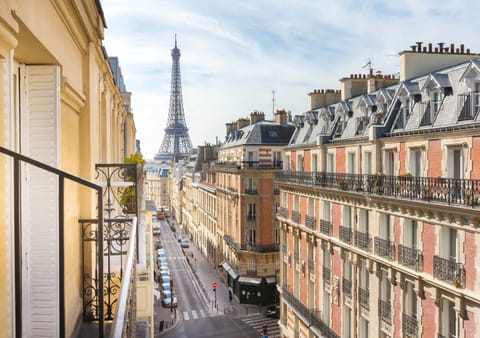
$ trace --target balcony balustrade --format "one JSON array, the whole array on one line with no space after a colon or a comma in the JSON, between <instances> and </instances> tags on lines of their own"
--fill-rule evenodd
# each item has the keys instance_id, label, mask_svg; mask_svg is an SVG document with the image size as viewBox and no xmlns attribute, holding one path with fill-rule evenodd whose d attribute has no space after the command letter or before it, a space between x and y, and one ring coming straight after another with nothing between
<instances>
[{"instance_id":1,"label":"balcony balustrade","mask_svg":"<svg viewBox=\"0 0 480 338\"><path fill-rule=\"evenodd\" d=\"M252 243L244 243L242 244L234 242L230 235L224 235L223 238L227 245L235 251L251 251L255 252L264 253L278 252L281 246L277 243L269 245L260 245L256 243L250 242Z\"/></svg>"},{"instance_id":2,"label":"balcony balustrade","mask_svg":"<svg viewBox=\"0 0 480 338\"><path fill-rule=\"evenodd\" d=\"M308 321L307 326L314 326L321 333L323 337L330 338L340 338L340 336L328 325L322 320L321 315L321 311L314 308L308 308L298 299L284 286L282 289L282 299L290 305L300 316L304 318Z\"/></svg>"},{"instance_id":3,"label":"balcony balustrade","mask_svg":"<svg viewBox=\"0 0 480 338\"><path fill-rule=\"evenodd\" d=\"M458 204L466 206L478 206L480 201L480 180L424 177L391 176L385 175L349 174L322 172L308 172L288 171L276 172L276 180L280 182L311 187L327 188L355 192L383 195L388 197L431 201L441 203L454 204Z\"/></svg>"},{"instance_id":4,"label":"balcony balustrade","mask_svg":"<svg viewBox=\"0 0 480 338\"><path fill-rule=\"evenodd\" d=\"M463 264L447 259L443 258L439 256L434 256L434 269L433 273L434 277L439 279L445 281L453 283L457 287L465 288L465 269Z\"/></svg>"},{"instance_id":5,"label":"balcony balustrade","mask_svg":"<svg viewBox=\"0 0 480 338\"><path fill-rule=\"evenodd\" d=\"M371 252L372 241L371 237L368 233L364 233L359 231L355 231L354 233L355 237L355 246L360 249L370 252Z\"/></svg>"},{"instance_id":6,"label":"balcony balustrade","mask_svg":"<svg viewBox=\"0 0 480 338\"><path fill-rule=\"evenodd\" d=\"M305 218L305 223L308 229L315 230L315 226L316 220L314 216L306 215Z\"/></svg>"},{"instance_id":7,"label":"balcony balustrade","mask_svg":"<svg viewBox=\"0 0 480 338\"><path fill-rule=\"evenodd\" d=\"M230 186L230 187L227 188L227 190L233 193L237 193L238 191L239 190L235 188Z\"/></svg>"},{"instance_id":8,"label":"balcony balustrade","mask_svg":"<svg viewBox=\"0 0 480 338\"><path fill-rule=\"evenodd\" d=\"M352 233L352 229L348 227L343 227L345 226L340 225L340 240L343 242L351 245L352 243L352 237L353 237Z\"/></svg>"},{"instance_id":9,"label":"balcony balustrade","mask_svg":"<svg viewBox=\"0 0 480 338\"><path fill-rule=\"evenodd\" d=\"M368 309L369 309L369 290L360 287L358 290L359 304L363 306Z\"/></svg>"},{"instance_id":10,"label":"balcony balustrade","mask_svg":"<svg viewBox=\"0 0 480 338\"><path fill-rule=\"evenodd\" d=\"M330 268L323 266L322 269L322 274L324 282L330 284L331 276L331 272Z\"/></svg>"},{"instance_id":11,"label":"balcony balustrade","mask_svg":"<svg viewBox=\"0 0 480 338\"><path fill-rule=\"evenodd\" d=\"M342 290L345 295L347 295L351 296L352 292L352 281L349 279L343 278L342 281Z\"/></svg>"},{"instance_id":12,"label":"balcony balustrade","mask_svg":"<svg viewBox=\"0 0 480 338\"><path fill-rule=\"evenodd\" d=\"M258 194L258 190L255 188L245 188L244 193L245 191L245 194L253 195L257 195Z\"/></svg>"},{"instance_id":13,"label":"balcony balustrade","mask_svg":"<svg viewBox=\"0 0 480 338\"><path fill-rule=\"evenodd\" d=\"M379 237L375 237L374 240L374 250L376 255L383 257L390 260L394 260L395 256L395 246L393 241L387 240L384 239Z\"/></svg>"},{"instance_id":14,"label":"balcony balustrade","mask_svg":"<svg viewBox=\"0 0 480 338\"><path fill-rule=\"evenodd\" d=\"M320 232L325 235L329 236L333 236L332 235L333 228L332 225L330 221L322 220L320 220Z\"/></svg>"},{"instance_id":15,"label":"balcony balustrade","mask_svg":"<svg viewBox=\"0 0 480 338\"><path fill-rule=\"evenodd\" d=\"M229 162L216 162L214 167L221 169L258 169L262 170L275 169L282 169L283 165L283 161L267 161L261 160L263 161L251 161Z\"/></svg>"},{"instance_id":16,"label":"balcony balustrade","mask_svg":"<svg viewBox=\"0 0 480 338\"><path fill-rule=\"evenodd\" d=\"M308 258L308 269L310 273L314 273L315 271L315 264L313 259L312 258Z\"/></svg>"},{"instance_id":17,"label":"balcony balustrade","mask_svg":"<svg viewBox=\"0 0 480 338\"><path fill-rule=\"evenodd\" d=\"M402 313L402 330L404 335L408 337L418 337L418 321L412 316Z\"/></svg>"},{"instance_id":18,"label":"balcony balustrade","mask_svg":"<svg viewBox=\"0 0 480 338\"><path fill-rule=\"evenodd\" d=\"M256 214L247 214L246 219L247 217L247 221L255 221L256 219Z\"/></svg>"},{"instance_id":19,"label":"balcony balustrade","mask_svg":"<svg viewBox=\"0 0 480 338\"><path fill-rule=\"evenodd\" d=\"M279 215L284 218L288 218L288 209L284 207L280 207L279 210Z\"/></svg>"},{"instance_id":20,"label":"balcony balustrade","mask_svg":"<svg viewBox=\"0 0 480 338\"><path fill-rule=\"evenodd\" d=\"M423 255L421 251L417 249L415 249L401 245L398 245L398 254L399 264L406 266L419 272L423 271Z\"/></svg>"},{"instance_id":21,"label":"balcony balustrade","mask_svg":"<svg viewBox=\"0 0 480 338\"><path fill-rule=\"evenodd\" d=\"M379 317L389 323L391 323L391 301L387 301L380 299L378 299L378 311Z\"/></svg>"},{"instance_id":22,"label":"balcony balustrade","mask_svg":"<svg viewBox=\"0 0 480 338\"><path fill-rule=\"evenodd\" d=\"M298 224L302 223L301 222L301 213L298 211L293 210L292 213L292 221Z\"/></svg>"}]
</instances>

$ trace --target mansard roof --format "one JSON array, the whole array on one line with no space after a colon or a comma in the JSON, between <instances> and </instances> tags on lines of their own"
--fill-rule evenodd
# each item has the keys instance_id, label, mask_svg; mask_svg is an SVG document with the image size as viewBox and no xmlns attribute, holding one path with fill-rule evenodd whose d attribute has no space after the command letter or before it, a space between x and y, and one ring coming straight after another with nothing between
<instances>
[{"instance_id":1,"label":"mansard roof","mask_svg":"<svg viewBox=\"0 0 480 338\"><path fill-rule=\"evenodd\" d=\"M222 148L227 148L235 146L248 145L287 145L295 129L293 125L289 124L280 124L269 121L261 121L254 124L249 125L237 130L235 130L228 135L226 140L222 146Z\"/></svg>"}]
</instances>

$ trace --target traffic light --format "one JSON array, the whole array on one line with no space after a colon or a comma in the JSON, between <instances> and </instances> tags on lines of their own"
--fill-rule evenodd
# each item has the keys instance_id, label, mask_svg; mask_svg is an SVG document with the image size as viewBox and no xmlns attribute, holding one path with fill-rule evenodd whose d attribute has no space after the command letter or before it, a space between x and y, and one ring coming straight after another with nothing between
<instances>
[{"instance_id":1,"label":"traffic light","mask_svg":"<svg viewBox=\"0 0 480 338\"><path fill-rule=\"evenodd\" d=\"M263 335L267 335L268 334L267 330L268 332L268 327L267 323L263 323L262 327L263 331Z\"/></svg>"},{"instance_id":2,"label":"traffic light","mask_svg":"<svg viewBox=\"0 0 480 338\"><path fill-rule=\"evenodd\" d=\"M170 279L170 287L173 288L173 279Z\"/></svg>"}]
</instances>

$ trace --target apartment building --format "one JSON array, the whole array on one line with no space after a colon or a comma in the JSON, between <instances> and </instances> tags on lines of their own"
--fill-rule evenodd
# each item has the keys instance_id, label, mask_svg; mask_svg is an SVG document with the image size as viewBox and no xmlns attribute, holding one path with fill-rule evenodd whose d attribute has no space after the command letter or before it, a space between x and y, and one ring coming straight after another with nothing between
<instances>
[{"instance_id":1,"label":"apartment building","mask_svg":"<svg viewBox=\"0 0 480 338\"><path fill-rule=\"evenodd\" d=\"M277 297L276 293L276 276L278 272L279 238L278 225L275 219L275 212L279 202L278 191L274 185L275 174L283 165L282 149L289 141L294 128L288 121L288 114L284 111L277 111L274 121L265 121L264 112L251 112L250 119L242 118L235 122L227 124L227 138L218 151L218 160L216 167L217 232L220 240L221 264L230 291L241 303L260 304L272 304Z\"/></svg>"},{"instance_id":2,"label":"apartment building","mask_svg":"<svg viewBox=\"0 0 480 338\"><path fill-rule=\"evenodd\" d=\"M136 236L138 205L134 216L114 222L106 220L113 209L120 210L118 203L111 203L104 219L103 190L97 178L117 166L123 176L123 185L140 196L138 190L141 174L135 164L120 170L124 158L135 151L135 124L129 107L130 93L123 90L115 75L121 76L120 67L113 67L102 44L106 25L100 1L11 1L0 0L0 168L0 290L0 337L29 337L36 336L65 337L78 336L83 323L95 321L101 337L105 321L122 324L115 319L117 307L124 307L135 295L120 289L120 282L126 278L134 287L136 279L134 265L111 264L119 269L110 271L102 264L111 257L103 254L103 248L113 244L112 238L97 238L98 228L107 223L123 231L120 240L123 246L118 255L133 257L136 241L130 241L128 236ZM126 313L135 323L136 317L135 307L127 307ZM153 306L143 314L153 319ZM130 333L135 332L135 325L130 325ZM105 280L96 277L105 275L109 275ZM117 279L109 278L116 273Z\"/></svg>"},{"instance_id":3,"label":"apartment building","mask_svg":"<svg viewBox=\"0 0 480 338\"><path fill-rule=\"evenodd\" d=\"M480 152L479 124L480 58L462 46L419 43L400 53L400 76L377 74L354 74L341 80L341 90L316 90L312 92L310 110L294 118L295 132L285 151L285 170L276 177L281 192L278 218L281 231L281 277L278 285L281 295L281 329L283 337L475 337L479 331L480 301L479 274L480 258L478 253L479 233L480 162L475 154Z\"/></svg>"},{"instance_id":4,"label":"apartment building","mask_svg":"<svg viewBox=\"0 0 480 338\"><path fill-rule=\"evenodd\" d=\"M148 161L145 166L145 191L146 199L150 200L155 201L157 207L169 207L169 193L168 174L170 170L170 165L165 163L161 163L157 161Z\"/></svg>"}]
</instances>

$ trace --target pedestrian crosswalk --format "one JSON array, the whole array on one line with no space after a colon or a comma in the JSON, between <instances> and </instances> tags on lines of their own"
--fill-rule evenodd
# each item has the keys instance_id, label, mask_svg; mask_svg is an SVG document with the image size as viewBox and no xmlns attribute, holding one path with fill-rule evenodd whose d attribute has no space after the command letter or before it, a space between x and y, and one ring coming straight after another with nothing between
<instances>
[{"instance_id":1,"label":"pedestrian crosswalk","mask_svg":"<svg viewBox=\"0 0 480 338\"><path fill-rule=\"evenodd\" d=\"M208 317L217 316L217 314L208 312L203 310L190 310L188 311L183 311L183 317L185 321L192 320L194 320Z\"/></svg>"},{"instance_id":2,"label":"pedestrian crosswalk","mask_svg":"<svg viewBox=\"0 0 480 338\"><path fill-rule=\"evenodd\" d=\"M263 323L267 324L267 334L269 338L281 337L280 334L280 328L278 324L279 319L273 318L267 318L260 314L258 315L254 315L247 317L241 319L241 321L254 329L261 334L263 334Z\"/></svg>"}]
</instances>

